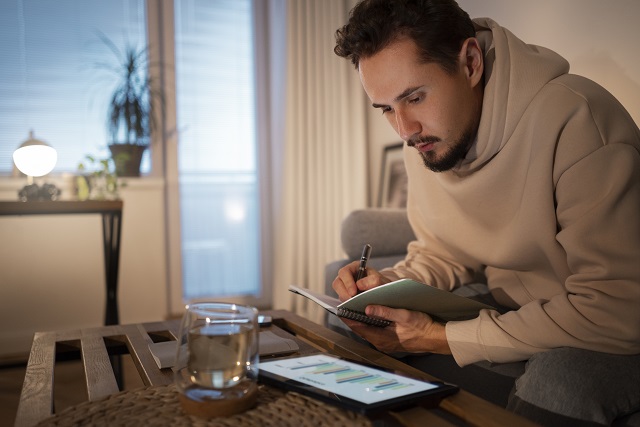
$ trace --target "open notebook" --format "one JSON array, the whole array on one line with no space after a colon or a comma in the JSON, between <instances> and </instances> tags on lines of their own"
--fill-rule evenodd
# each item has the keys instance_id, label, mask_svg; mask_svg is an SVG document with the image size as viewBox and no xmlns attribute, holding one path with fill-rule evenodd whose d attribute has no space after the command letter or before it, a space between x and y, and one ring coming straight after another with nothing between
<instances>
[{"instance_id":1,"label":"open notebook","mask_svg":"<svg viewBox=\"0 0 640 427\"><path fill-rule=\"evenodd\" d=\"M360 293L341 303L339 299L295 286L289 286L289 291L299 294L315 302L334 315L355 320L372 325L385 327L391 323L387 320L369 317L364 313L367 305L374 304L423 312L440 321L463 320L477 317L481 309L496 309L486 304L409 279L401 279Z\"/></svg>"}]
</instances>

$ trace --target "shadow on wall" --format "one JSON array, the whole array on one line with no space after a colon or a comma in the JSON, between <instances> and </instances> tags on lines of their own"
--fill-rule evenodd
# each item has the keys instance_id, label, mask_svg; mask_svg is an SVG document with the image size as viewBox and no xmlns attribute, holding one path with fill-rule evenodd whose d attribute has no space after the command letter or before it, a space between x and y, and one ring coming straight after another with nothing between
<instances>
[{"instance_id":1,"label":"shadow on wall","mask_svg":"<svg viewBox=\"0 0 640 427\"><path fill-rule=\"evenodd\" d=\"M573 58L571 62L571 73L587 76L604 87L616 97L628 111L638 126L640 126L640 75L637 73L632 73L620 66L607 51L601 51L589 50Z\"/></svg>"}]
</instances>

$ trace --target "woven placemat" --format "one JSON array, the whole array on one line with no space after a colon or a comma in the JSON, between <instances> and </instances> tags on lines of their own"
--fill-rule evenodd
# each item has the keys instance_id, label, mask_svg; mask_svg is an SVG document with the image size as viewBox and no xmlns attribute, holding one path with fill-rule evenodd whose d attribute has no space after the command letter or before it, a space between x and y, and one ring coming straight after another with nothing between
<instances>
[{"instance_id":1,"label":"woven placemat","mask_svg":"<svg viewBox=\"0 0 640 427\"><path fill-rule=\"evenodd\" d=\"M37 426L83 426L87 425L98 426L131 426L135 425L170 426L216 426L227 427L250 426L285 426L308 427L323 426L331 427L348 426L361 426L371 427L371 422L365 416L341 409L293 392L285 392L269 386L260 386L257 405L247 412L224 418L204 419L184 414L179 403L176 385L148 387L117 393L96 401L82 403L68 408L40 422Z\"/></svg>"}]
</instances>

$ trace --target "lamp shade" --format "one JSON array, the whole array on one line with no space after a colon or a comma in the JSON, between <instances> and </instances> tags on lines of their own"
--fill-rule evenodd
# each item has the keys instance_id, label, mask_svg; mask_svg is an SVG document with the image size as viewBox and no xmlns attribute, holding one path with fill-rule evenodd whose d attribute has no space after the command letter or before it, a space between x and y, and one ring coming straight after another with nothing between
<instances>
[{"instance_id":1,"label":"lamp shade","mask_svg":"<svg viewBox=\"0 0 640 427\"><path fill-rule=\"evenodd\" d=\"M45 175L52 171L56 164L57 160L57 153L55 149L44 142L34 138L33 132L30 132L30 136L28 140L24 141L19 148L14 151L13 155L13 159L16 166L21 172L28 176L37 177Z\"/></svg>"}]
</instances>

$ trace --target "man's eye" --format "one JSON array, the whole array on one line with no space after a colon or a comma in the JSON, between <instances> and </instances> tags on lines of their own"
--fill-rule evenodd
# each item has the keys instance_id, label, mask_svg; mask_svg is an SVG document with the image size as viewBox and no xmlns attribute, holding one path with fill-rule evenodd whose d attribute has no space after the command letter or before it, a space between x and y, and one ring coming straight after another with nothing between
<instances>
[{"instance_id":1,"label":"man's eye","mask_svg":"<svg viewBox=\"0 0 640 427\"><path fill-rule=\"evenodd\" d=\"M419 97L415 97L408 100L409 104L414 104L419 103L422 98L421 96L417 96Z\"/></svg>"},{"instance_id":2,"label":"man's eye","mask_svg":"<svg viewBox=\"0 0 640 427\"><path fill-rule=\"evenodd\" d=\"M391 111L391 108L389 107L381 107L381 111L383 115Z\"/></svg>"}]
</instances>

